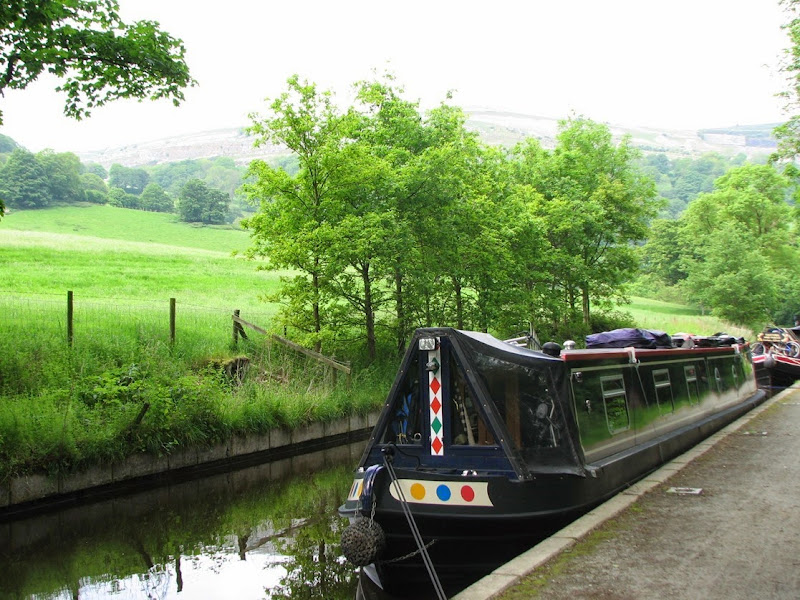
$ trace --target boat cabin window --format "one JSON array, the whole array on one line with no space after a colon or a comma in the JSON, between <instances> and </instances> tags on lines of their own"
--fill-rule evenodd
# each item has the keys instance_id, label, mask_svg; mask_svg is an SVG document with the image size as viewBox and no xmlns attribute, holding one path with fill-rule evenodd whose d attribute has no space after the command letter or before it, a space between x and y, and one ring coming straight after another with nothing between
<instances>
[{"instance_id":1,"label":"boat cabin window","mask_svg":"<svg viewBox=\"0 0 800 600\"><path fill-rule=\"evenodd\" d=\"M737 390L744 380L744 369L743 365L745 361L741 360L741 355L729 355L717 358L709 359L709 370L710 372L713 364L713 382L712 387L719 393L725 393L733 390Z\"/></svg>"},{"instance_id":2,"label":"boat cabin window","mask_svg":"<svg viewBox=\"0 0 800 600\"><path fill-rule=\"evenodd\" d=\"M669 371L668 369L658 369L653 371L653 381L655 389L655 394L660 414L672 413L674 409L673 399L673 395Z\"/></svg>"},{"instance_id":3,"label":"boat cabin window","mask_svg":"<svg viewBox=\"0 0 800 600\"><path fill-rule=\"evenodd\" d=\"M698 404L700 393L698 375L696 367L693 365L684 367L684 374L687 387L687 393L690 404Z\"/></svg>"},{"instance_id":4,"label":"boat cabin window","mask_svg":"<svg viewBox=\"0 0 800 600\"><path fill-rule=\"evenodd\" d=\"M627 399L623 375L613 375L611 376L600 377L603 401L607 426L609 431L612 435L630 429L630 418L628 412Z\"/></svg>"},{"instance_id":5,"label":"boat cabin window","mask_svg":"<svg viewBox=\"0 0 800 600\"><path fill-rule=\"evenodd\" d=\"M550 390L549 378L546 371L509 362L495 358L481 357L483 359L477 369L510 434L513 447L524 450L560 447L563 433L563 421Z\"/></svg>"},{"instance_id":6,"label":"boat cabin window","mask_svg":"<svg viewBox=\"0 0 800 600\"><path fill-rule=\"evenodd\" d=\"M486 425L477 408L477 403L467 384L462 371L453 353L451 351L449 365L449 388L451 403L450 415L451 419L452 443L456 445L495 445L495 441L489 429Z\"/></svg>"}]
</instances>

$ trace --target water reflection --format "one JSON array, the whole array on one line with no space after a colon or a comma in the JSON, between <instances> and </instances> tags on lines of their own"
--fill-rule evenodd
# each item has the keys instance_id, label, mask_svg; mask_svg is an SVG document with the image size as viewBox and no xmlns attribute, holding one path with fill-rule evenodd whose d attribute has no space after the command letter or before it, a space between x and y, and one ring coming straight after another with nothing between
<instances>
[{"instance_id":1,"label":"water reflection","mask_svg":"<svg viewBox=\"0 0 800 600\"><path fill-rule=\"evenodd\" d=\"M254 599L353 599L356 587L356 573L340 556L338 541L344 523L335 512L350 486L353 466L363 448L363 442L120 498L0 524L0 599L178 599L185 600L221 598Z\"/></svg>"}]
</instances>

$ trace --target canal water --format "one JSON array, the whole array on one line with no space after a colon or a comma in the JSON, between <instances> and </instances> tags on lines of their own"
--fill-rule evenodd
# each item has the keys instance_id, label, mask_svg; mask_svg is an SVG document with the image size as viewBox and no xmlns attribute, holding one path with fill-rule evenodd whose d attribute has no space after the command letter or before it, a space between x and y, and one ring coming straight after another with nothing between
<instances>
[{"instance_id":1,"label":"canal water","mask_svg":"<svg viewBox=\"0 0 800 600\"><path fill-rule=\"evenodd\" d=\"M284 600L398 600L398 596L385 594L341 556L339 539L347 522L336 514L352 484L353 470L365 446L360 442L161 487L154 487L111 499L66 507L23 518L0 517L0 600ZM437 598L422 565L404 585L402 600ZM456 577L445 586L449 597L485 574L474 567L462 569L460 560L455 559ZM522 550L509 547L507 557L497 550L496 563L503 562Z\"/></svg>"},{"instance_id":2,"label":"canal water","mask_svg":"<svg viewBox=\"0 0 800 600\"><path fill-rule=\"evenodd\" d=\"M340 557L339 536L346 523L335 514L352 484L352 471L364 446L362 442L191 481L20 519L0 523L0 600L153 599L197 600L222 599L354 599L358 579L354 569Z\"/></svg>"}]
</instances>

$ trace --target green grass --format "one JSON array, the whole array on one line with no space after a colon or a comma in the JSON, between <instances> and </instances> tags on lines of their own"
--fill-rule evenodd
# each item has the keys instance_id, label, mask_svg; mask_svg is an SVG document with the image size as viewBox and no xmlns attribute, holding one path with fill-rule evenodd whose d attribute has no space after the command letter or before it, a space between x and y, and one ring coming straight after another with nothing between
<instances>
[{"instance_id":1,"label":"green grass","mask_svg":"<svg viewBox=\"0 0 800 600\"><path fill-rule=\"evenodd\" d=\"M701 335L712 335L719 332L725 332L735 336L753 339L753 331L735 326L711 315L703 315L700 309L674 303L638 297L633 297L631 304L620 306L619 309L631 314L638 327L649 329L656 329L672 334L680 332Z\"/></svg>"},{"instance_id":2,"label":"green grass","mask_svg":"<svg viewBox=\"0 0 800 600\"><path fill-rule=\"evenodd\" d=\"M264 264L235 257L231 252L245 249L249 239L244 231L197 228L171 221L174 216L101 206L97 207L14 212L0 222L0 258L3 264L3 279L0 283L0 294L36 294L52 298L65 297L68 290L73 291L78 302L82 299L169 303L169 298L176 298L177 304L274 313L276 307L265 303L262 299L277 290L281 273L257 269ZM128 240L142 229L142 224L132 225L140 217L154 242L141 242ZM89 215L88 226L79 233L67 232L81 215ZM21 229L32 221L38 230Z\"/></svg>"},{"instance_id":3,"label":"green grass","mask_svg":"<svg viewBox=\"0 0 800 600\"><path fill-rule=\"evenodd\" d=\"M352 413L365 414L384 399L370 390L384 389L394 370L359 372L352 389L346 388L342 377L335 386L330 370L273 344L262 334L250 332L250 339L232 349L232 309L241 309L242 317L270 331L276 306L262 299L279 288L279 273L257 269L264 265L231 254L248 246L247 233L230 229L197 228L176 222L173 216L106 207L15 211L0 222L0 254L4 277L0 289L0 482L15 474L46 470L53 472L68 471L99 462L114 461L135 452L168 453L179 447L212 444L235 433L262 432L274 427L293 428L312 421L326 421ZM213 365L236 354L247 354L252 366L244 382L238 386ZM67 290L74 292L74 345L67 346ZM176 298L176 340L172 345L169 335L169 298ZM135 240L146 230L145 242Z\"/></svg>"},{"instance_id":4,"label":"green grass","mask_svg":"<svg viewBox=\"0 0 800 600\"><path fill-rule=\"evenodd\" d=\"M83 207L67 206L42 210L12 210L0 223L0 235L5 235L6 231L37 232L54 233L69 236L92 237L110 240L135 242L143 245L158 244L175 247L208 250L229 254L233 251L243 251L249 244L248 232L228 226L199 226L180 222L176 214L154 213L107 206L88 205Z\"/></svg>"}]
</instances>

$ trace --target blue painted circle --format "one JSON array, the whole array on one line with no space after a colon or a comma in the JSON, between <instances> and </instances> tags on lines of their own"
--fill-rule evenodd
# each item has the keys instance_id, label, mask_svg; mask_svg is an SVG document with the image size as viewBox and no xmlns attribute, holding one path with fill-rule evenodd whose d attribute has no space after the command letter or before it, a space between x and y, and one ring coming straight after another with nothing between
<instances>
[{"instance_id":1,"label":"blue painted circle","mask_svg":"<svg viewBox=\"0 0 800 600\"><path fill-rule=\"evenodd\" d=\"M442 501L448 501L451 496L451 491L447 485L441 484L436 489L436 493L438 498Z\"/></svg>"}]
</instances>

